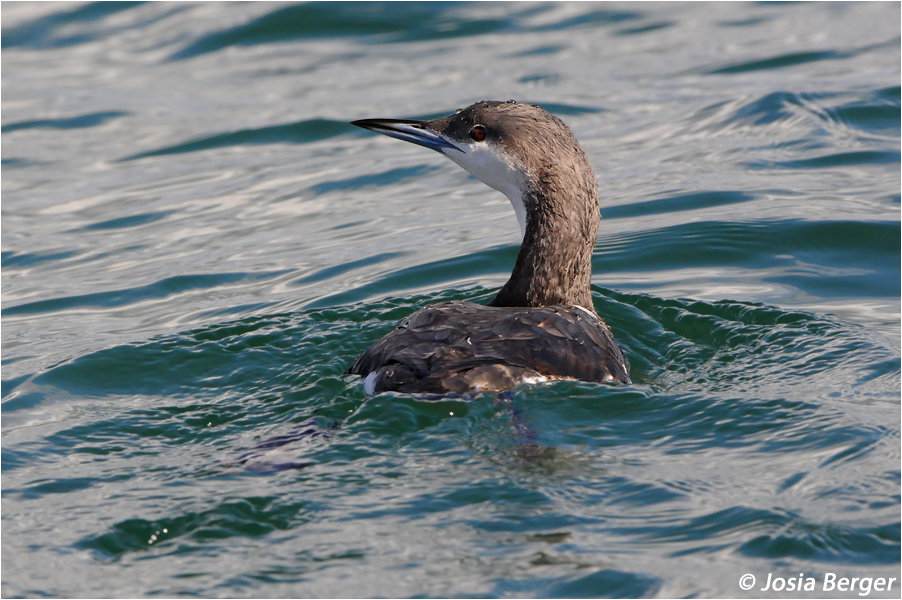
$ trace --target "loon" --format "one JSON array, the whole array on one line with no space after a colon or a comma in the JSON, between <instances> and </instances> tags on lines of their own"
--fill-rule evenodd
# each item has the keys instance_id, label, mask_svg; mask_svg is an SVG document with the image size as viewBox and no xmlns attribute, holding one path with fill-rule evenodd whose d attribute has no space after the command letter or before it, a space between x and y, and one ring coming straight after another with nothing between
<instances>
[{"instance_id":1,"label":"loon","mask_svg":"<svg viewBox=\"0 0 902 600\"><path fill-rule=\"evenodd\" d=\"M426 121L395 119L363 119L351 124L431 149L449 158L484 183L508 196L521 228L522 242L511 277L488 305L458 301L435 304L415 312L366 350L346 372L363 376L366 394L394 391L405 393L462 394L505 391L521 384L557 379L630 383L627 364L606 323L595 312L590 291L591 261L600 219L596 177L586 157L569 128L561 120L537 106L509 101L480 101L449 116Z\"/></svg>"}]
</instances>

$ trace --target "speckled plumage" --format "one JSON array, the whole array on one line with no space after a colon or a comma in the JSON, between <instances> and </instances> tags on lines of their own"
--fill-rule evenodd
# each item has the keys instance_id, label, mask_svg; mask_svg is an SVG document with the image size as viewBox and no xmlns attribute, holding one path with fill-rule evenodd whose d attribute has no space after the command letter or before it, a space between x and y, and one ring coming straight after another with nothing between
<instances>
[{"instance_id":1,"label":"speckled plumage","mask_svg":"<svg viewBox=\"0 0 902 600\"><path fill-rule=\"evenodd\" d=\"M483 101L443 118L423 122L385 119L357 121L357 125L439 151L491 186L504 192L525 214L523 241L511 277L487 307L461 301L436 305L416 312L360 356L348 372L366 376L369 392L393 390L412 393L458 393L505 390L521 383L556 378L630 383L626 362L607 325L594 313L590 288L592 252L598 230L599 210L596 179L583 151L565 123L540 108L522 103Z\"/></svg>"},{"instance_id":2,"label":"speckled plumage","mask_svg":"<svg viewBox=\"0 0 902 600\"><path fill-rule=\"evenodd\" d=\"M372 382L376 391L391 390L412 393L465 393L475 391L501 391L529 381L565 378L596 382L629 381L625 361L606 324L593 313L578 307L556 306L530 308L526 307L494 307L465 302L449 302L428 307L413 314L373 345L356 360L349 372L363 375L376 374Z\"/></svg>"}]
</instances>

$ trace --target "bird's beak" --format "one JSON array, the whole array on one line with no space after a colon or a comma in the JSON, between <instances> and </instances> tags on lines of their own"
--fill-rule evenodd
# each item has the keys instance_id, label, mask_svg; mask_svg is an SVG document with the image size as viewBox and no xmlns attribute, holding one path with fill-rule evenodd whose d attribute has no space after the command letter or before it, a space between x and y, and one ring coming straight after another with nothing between
<instances>
[{"instance_id":1,"label":"bird's beak","mask_svg":"<svg viewBox=\"0 0 902 600\"><path fill-rule=\"evenodd\" d=\"M395 119L364 119L351 122L351 124L398 139L420 145L444 154L444 149L451 149L464 152L445 137L428 127L427 122L422 121Z\"/></svg>"}]
</instances>

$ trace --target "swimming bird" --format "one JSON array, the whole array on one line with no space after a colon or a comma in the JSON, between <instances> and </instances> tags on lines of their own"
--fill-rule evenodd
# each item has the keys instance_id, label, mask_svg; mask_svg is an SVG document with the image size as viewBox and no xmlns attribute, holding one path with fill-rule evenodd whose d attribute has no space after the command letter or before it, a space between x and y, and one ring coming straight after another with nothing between
<instances>
[{"instance_id":1,"label":"swimming bird","mask_svg":"<svg viewBox=\"0 0 902 600\"><path fill-rule=\"evenodd\" d=\"M504 193L514 207L523 240L511 277L487 306L462 301L435 304L415 312L363 353L347 372L364 376L368 395L390 390L408 393L463 394L485 391L502 391L523 384L555 379L630 383L627 364L606 323L595 312L590 291L591 259L600 219L597 181L586 156L566 124L540 107L514 102L481 101L445 117L424 121L397 119L363 119L351 124L437 151L491 187Z\"/></svg>"}]
</instances>

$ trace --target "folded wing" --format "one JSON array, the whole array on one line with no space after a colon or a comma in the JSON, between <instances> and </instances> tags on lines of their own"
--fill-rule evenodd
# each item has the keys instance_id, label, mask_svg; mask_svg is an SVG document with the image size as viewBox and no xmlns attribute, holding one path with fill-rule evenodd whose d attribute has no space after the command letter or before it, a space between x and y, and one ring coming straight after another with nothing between
<instances>
[{"instance_id":1,"label":"folded wing","mask_svg":"<svg viewBox=\"0 0 902 600\"><path fill-rule=\"evenodd\" d=\"M375 343L357 359L348 372L366 376L367 392L396 391L408 393L461 393L505 390L522 383L561 378L595 382L630 382L626 362L606 324L592 312L576 306L518 307L491 307L465 302L450 302L427 307L408 317L394 330Z\"/></svg>"}]
</instances>

